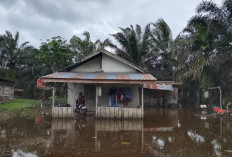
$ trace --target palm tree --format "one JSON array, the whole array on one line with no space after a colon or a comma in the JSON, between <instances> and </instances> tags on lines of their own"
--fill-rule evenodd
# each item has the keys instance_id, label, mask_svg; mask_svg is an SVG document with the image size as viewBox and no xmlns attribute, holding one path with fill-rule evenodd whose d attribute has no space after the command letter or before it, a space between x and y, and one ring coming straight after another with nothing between
<instances>
[{"instance_id":1,"label":"palm tree","mask_svg":"<svg viewBox=\"0 0 232 157\"><path fill-rule=\"evenodd\" d=\"M104 40L106 41L101 42L99 39L94 42L93 43L90 39L90 33L88 32L84 32L83 34L85 38L83 39L82 39L79 37L74 35L71 39L70 41L71 49L76 53L75 60L77 62L81 61L83 58L91 54L100 49L103 49L108 41L108 39Z\"/></svg>"},{"instance_id":2,"label":"palm tree","mask_svg":"<svg viewBox=\"0 0 232 157\"><path fill-rule=\"evenodd\" d=\"M52 72L50 67L45 64L42 64L35 56L39 53L40 53L38 49L34 48L30 49L28 49L22 54L19 59L18 64L20 64L20 68L17 71L17 77L18 79L16 85L17 88L21 88L25 91L23 93L25 97L33 98L34 97L33 93L35 92L34 89L35 88L37 79L42 76L46 75Z\"/></svg>"},{"instance_id":3,"label":"palm tree","mask_svg":"<svg viewBox=\"0 0 232 157\"><path fill-rule=\"evenodd\" d=\"M229 14L230 10L224 6L220 8L215 4L211 2L202 2L197 8L198 14L191 18L187 26L182 33L178 38L177 43L177 53L176 57L179 62L179 66L175 69L175 76L180 80L184 81L188 80L189 81L193 80L196 86L196 90L199 89L199 93L208 89L209 86L221 86L226 85L221 76L225 76L225 73L229 74L231 70L227 65L231 65L230 63L232 58L231 53L231 42L232 32L230 26Z\"/></svg>"},{"instance_id":4,"label":"palm tree","mask_svg":"<svg viewBox=\"0 0 232 157\"><path fill-rule=\"evenodd\" d=\"M18 67L18 59L22 53L26 50L31 48L31 46L27 44L29 44L29 42L24 42L23 44L19 45L19 34L17 31L14 37L9 31L5 31L7 32L5 34L0 36L0 55L1 71L4 71L5 74L8 79L10 79L14 80L16 76L16 70Z\"/></svg>"},{"instance_id":5,"label":"palm tree","mask_svg":"<svg viewBox=\"0 0 232 157\"><path fill-rule=\"evenodd\" d=\"M118 45L111 42L108 43L108 47L109 46L114 49L119 56L131 62L140 66L145 66L147 60L152 54L152 52L150 48L150 24L148 24L143 31L139 25L136 25L135 30L133 26L131 26L127 28L120 28L121 32L115 33L117 34L112 34L112 35L116 41L117 41Z\"/></svg>"},{"instance_id":6,"label":"palm tree","mask_svg":"<svg viewBox=\"0 0 232 157\"><path fill-rule=\"evenodd\" d=\"M159 79L172 79L173 71L175 64L175 59L172 58L173 44L172 33L170 28L166 22L162 19L158 19L155 23L151 23L151 34L150 32L151 40L151 47L154 55L150 58L150 71Z\"/></svg>"},{"instance_id":7,"label":"palm tree","mask_svg":"<svg viewBox=\"0 0 232 157\"><path fill-rule=\"evenodd\" d=\"M17 59L24 50L31 47L31 46L27 45L30 43L28 42L24 42L23 44L19 45L19 34L17 31L14 37L13 36L9 31L6 31L6 34L0 36L0 55L3 69L4 68L8 67L6 68L15 69L17 66Z\"/></svg>"},{"instance_id":8,"label":"palm tree","mask_svg":"<svg viewBox=\"0 0 232 157\"><path fill-rule=\"evenodd\" d=\"M230 0L225 0L220 7L216 4L210 1L205 1L200 4L197 8L197 10L198 14L210 20L211 27L208 29L210 30L216 34L217 34L217 40L216 51L218 51L218 54L222 56L223 57L223 61L221 64L217 63L218 70L215 72L218 72L214 76L214 84L218 86L222 86L223 90L223 95L226 97L230 97L232 96L231 89L232 89L230 85L231 83L230 78L232 74L231 61L232 61L231 57L231 53L232 29L231 27L232 23L232 1Z\"/></svg>"}]
</instances>

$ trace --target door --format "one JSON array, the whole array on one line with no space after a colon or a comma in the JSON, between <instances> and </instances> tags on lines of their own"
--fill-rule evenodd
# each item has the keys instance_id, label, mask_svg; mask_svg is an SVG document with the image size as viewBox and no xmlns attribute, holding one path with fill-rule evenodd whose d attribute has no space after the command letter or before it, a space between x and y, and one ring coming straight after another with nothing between
<instances>
[{"instance_id":1,"label":"door","mask_svg":"<svg viewBox=\"0 0 232 157\"><path fill-rule=\"evenodd\" d=\"M96 106L95 105L95 94L96 92L95 85L91 84L89 85L84 85L84 93L86 104L88 111L95 111Z\"/></svg>"}]
</instances>

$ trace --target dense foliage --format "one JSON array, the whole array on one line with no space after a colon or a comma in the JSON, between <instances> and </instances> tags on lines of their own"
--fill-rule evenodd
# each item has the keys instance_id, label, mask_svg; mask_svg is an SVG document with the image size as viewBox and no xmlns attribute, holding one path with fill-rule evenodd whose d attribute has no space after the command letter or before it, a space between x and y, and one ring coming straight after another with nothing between
<instances>
[{"instance_id":1,"label":"dense foliage","mask_svg":"<svg viewBox=\"0 0 232 157\"><path fill-rule=\"evenodd\" d=\"M26 97L32 97L35 90L36 79L41 76L57 71L73 63L79 62L85 57L93 53L98 50L108 47L112 48L121 57L144 68L160 80L173 80L182 82L182 99L188 103L192 100L195 104L206 101L202 96L205 91L210 87L220 86L222 88L224 104L229 103L232 96L232 83L231 79L232 73L232 53L231 55L232 45L232 0L225 0L220 7L210 1L204 1L197 6L196 15L191 17L183 31L174 39L173 39L171 30L168 25L163 19L159 19L146 25L143 30L140 25L132 26L125 28L119 28L119 32L111 35L116 40L112 41L108 39L103 41L97 40L92 42L89 31L83 33L84 39L75 35L68 41L58 36L41 43L39 49L36 49L27 42L19 45L19 33L17 32L14 36L8 31L4 34L0 36L0 76L17 81L16 87L23 88Z\"/></svg>"}]
</instances>

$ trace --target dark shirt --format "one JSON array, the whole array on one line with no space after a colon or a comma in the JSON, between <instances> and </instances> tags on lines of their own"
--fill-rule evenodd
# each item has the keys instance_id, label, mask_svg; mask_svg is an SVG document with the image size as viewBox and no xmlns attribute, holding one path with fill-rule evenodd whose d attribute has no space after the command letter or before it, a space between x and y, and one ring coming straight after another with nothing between
<instances>
[{"instance_id":1,"label":"dark shirt","mask_svg":"<svg viewBox=\"0 0 232 157\"><path fill-rule=\"evenodd\" d=\"M77 107L78 106L82 104L84 107L85 105L85 98L86 97L82 96L78 98L76 102Z\"/></svg>"}]
</instances>

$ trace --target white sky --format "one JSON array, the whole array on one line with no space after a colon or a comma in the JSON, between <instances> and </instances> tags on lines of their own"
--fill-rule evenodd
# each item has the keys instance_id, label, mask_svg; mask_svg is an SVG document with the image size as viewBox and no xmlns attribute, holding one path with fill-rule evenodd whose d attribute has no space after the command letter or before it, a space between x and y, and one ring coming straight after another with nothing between
<instances>
[{"instance_id":1,"label":"white sky","mask_svg":"<svg viewBox=\"0 0 232 157\"><path fill-rule=\"evenodd\" d=\"M118 27L127 27L131 25L139 24L143 27L150 22L155 22L159 18L163 18L169 25L173 33L174 39L178 34L186 25L188 20L195 14L195 10L197 6L202 0L0 0L0 34L4 34L7 29L14 35L17 30L20 34L20 42L30 41L30 43L36 47L39 47L41 41L45 41L50 38L58 35L68 40L74 35L82 36L80 35L85 31L89 31L92 40L100 39L103 40L107 38L113 39L109 35L119 31ZM222 0L212 0L221 6Z\"/></svg>"}]
</instances>

